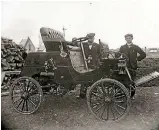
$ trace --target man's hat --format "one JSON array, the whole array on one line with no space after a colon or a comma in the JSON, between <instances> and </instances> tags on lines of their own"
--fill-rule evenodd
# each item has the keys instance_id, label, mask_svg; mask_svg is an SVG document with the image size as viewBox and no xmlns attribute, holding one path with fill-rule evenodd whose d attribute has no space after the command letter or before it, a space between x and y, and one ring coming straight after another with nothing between
<instances>
[{"instance_id":1,"label":"man's hat","mask_svg":"<svg viewBox=\"0 0 159 130\"><path fill-rule=\"evenodd\" d=\"M93 38L95 35L95 33L90 33L85 36L88 38Z\"/></svg>"},{"instance_id":2,"label":"man's hat","mask_svg":"<svg viewBox=\"0 0 159 130\"><path fill-rule=\"evenodd\" d=\"M73 41L77 39L76 37L73 37L72 40Z\"/></svg>"},{"instance_id":3,"label":"man's hat","mask_svg":"<svg viewBox=\"0 0 159 130\"><path fill-rule=\"evenodd\" d=\"M126 34L125 37L126 39L127 36L131 36L133 39L133 34Z\"/></svg>"}]
</instances>

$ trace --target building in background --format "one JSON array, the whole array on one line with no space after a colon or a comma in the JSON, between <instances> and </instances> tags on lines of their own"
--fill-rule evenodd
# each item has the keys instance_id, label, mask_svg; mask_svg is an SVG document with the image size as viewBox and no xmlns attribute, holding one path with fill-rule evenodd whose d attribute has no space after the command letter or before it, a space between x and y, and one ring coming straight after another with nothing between
<instances>
[{"instance_id":1,"label":"building in background","mask_svg":"<svg viewBox=\"0 0 159 130\"><path fill-rule=\"evenodd\" d=\"M30 38L29 37L26 39L22 39L20 43L18 44L22 46L26 49L27 54L28 53L31 52L35 52L35 47Z\"/></svg>"},{"instance_id":2,"label":"building in background","mask_svg":"<svg viewBox=\"0 0 159 130\"><path fill-rule=\"evenodd\" d=\"M151 53L155 53L159 52L159 48L149 48L149 52Z\"/></svg>"}]
</instances>

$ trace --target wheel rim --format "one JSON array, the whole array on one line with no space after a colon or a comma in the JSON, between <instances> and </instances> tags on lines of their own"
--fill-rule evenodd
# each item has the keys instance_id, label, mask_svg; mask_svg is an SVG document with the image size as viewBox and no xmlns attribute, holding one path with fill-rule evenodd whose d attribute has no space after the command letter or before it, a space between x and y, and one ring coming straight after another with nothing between
<instances>
[{"instance_id":1,"label":"wheel rim","mask_svg":"<svg viewBox=\"0 0 159 130\"><path fill-rule=\"evenodd\" d=\"M120 119L128 112L129 108L129 97L128 92L124 86L121 87L121 84L119 84L116 82L112 82L105 80L101 80L101 81L94 84L92 86L88 94L88 105L91 111L97 118L105 121L112 120L116 120Z\"/></svg>"},{"instance_id":2,"label":"wheel rim","mask_svg":"<svg viewBox=\"0 0 159 130\"><path fill-rule=\"evenodd\" d=\"M23 114L30 114L36 111L39 107L41 103L42 95L42 89L41 89L39 84L34 79L30 78L20 78L14 82L12 86L11 94L11 98L13 106L17 111Z\"/></svg>"}]
</instances>

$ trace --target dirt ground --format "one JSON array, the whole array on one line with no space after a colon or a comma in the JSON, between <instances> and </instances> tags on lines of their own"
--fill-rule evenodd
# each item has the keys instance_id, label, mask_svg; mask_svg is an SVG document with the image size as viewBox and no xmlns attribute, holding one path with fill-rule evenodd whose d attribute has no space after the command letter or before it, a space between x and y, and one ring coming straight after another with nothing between
<instances>
[{"instance_id":1,"label":"dirt ground","mask_svg":"<svg viewBox=\"0 0 159 130\"><path fill-rule=\"evenodd\" d=\"M10 101L9 96L2 97L2 120L6 127L11 129L22 130L158 130L159 128L159 87L145 87L143 88L137 88L137 90L135 98L132 102L132 106L129 113L125 118L120 121L116 122L104 122L100 121L93 116L88 109L87 104L85 99L76 99L73 94L64 96L63 98L55 98L51 95L46 95L42 104L38 111L31 115L23 115L16 112L13 108Z\"/></svg>"}]
</instances>

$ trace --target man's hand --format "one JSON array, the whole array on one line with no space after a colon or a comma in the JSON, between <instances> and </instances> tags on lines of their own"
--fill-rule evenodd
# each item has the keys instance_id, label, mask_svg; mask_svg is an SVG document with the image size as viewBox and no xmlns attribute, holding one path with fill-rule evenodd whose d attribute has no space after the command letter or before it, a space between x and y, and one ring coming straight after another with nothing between
<instances>
[{"instance_id":1,"label":"man's hand","mask_svg":"<svg viewBox=\"0 0 159 130\"><path fill-rule=\"evenodd\" d=\"M91 55L90 57L89 55L88 59L86 59L86 60L89 64L92 59Z\"/></svg>"},{"instance_id":2,"label":"man's hand","mask_svg":"<svg viewBox=\"0 0 159 130\"><path fill-rule=\"evenodd\" d=\"M92 60L92 57L90 56L89 55L88 60Z\"/></svg>"},{"instance_id":3,"label":"man's hand","mask_svg":"<svg viewBox=\"0 0 159 130\"><path fill-rule=\"evenodd\" d=\"M146 59L146 54L140 47L136 46L136 48L135 48L137 52L139 55L138 57L137 55L137 61L140 61L144 59L145 57Z\"/></svg>"}]
</instances>

